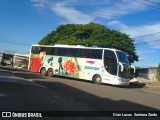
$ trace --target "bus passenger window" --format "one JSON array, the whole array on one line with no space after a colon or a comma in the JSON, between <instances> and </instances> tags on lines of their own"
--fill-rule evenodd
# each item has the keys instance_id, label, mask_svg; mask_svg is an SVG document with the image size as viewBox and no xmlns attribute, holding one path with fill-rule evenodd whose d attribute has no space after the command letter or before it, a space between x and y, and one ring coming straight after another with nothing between
<instances>
[{"instance_id":1,"label":"bus passenger window","mask_svg":"<svg viewBox=\"0 0 160 120\"><path fill-rule=\"evenodd\" d=\"M53 55L54 55L58 56L59 54L59 48L55 47L53 50Z\"/></svg>"},{"instance_id":2,"label":"bus passenger window","mask_svg":"<svg viewBox=\"0 0 160 120\"><path fill-rule=\"evenodd\" d=\"M102 59L102 50L98 49L100 50L96 49L92 49L91 52L91 58L96 59Z\"/></svg>"}]
</instances>

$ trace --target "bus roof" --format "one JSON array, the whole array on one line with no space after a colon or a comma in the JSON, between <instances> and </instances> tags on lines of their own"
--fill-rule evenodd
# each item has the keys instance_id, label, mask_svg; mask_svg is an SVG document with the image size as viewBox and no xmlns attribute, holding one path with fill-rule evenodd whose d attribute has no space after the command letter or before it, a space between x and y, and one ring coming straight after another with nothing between
<instances>
[{"instance_id":1,"label":"bus roof","mask_svg":"<svg viewBox=\"0 0 160 120\"><path fill-rule=\"evenodd\" d=\"M36 45L31 45L33 46L46 47L57 47L70 48L80 48L84 49L82 48L87 49L105 49L114 51L118 51L123 52L123 51L112 48L108 48L94 47L88 47L81 45L64 45L60 44L50 45L44 45L34 44Z\"/></svg>"}]
</instances>

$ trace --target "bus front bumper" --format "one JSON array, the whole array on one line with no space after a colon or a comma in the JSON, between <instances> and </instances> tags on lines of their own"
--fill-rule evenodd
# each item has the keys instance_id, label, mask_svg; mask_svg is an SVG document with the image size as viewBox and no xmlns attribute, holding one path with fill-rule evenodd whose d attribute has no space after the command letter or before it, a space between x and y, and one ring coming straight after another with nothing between
<instances>
[{"instance_id":1,"label":"bus front bumper","mask_svg":"<svg viewBox=\"0 0 160 120\"><path fill-rule=\"evenodd\" d=\"M122 86L120 85L124 86L128 86L130 83L128 79L123 78L119 78L117 82L117 85L119 85Z\"/></svg>"}]
</instances>

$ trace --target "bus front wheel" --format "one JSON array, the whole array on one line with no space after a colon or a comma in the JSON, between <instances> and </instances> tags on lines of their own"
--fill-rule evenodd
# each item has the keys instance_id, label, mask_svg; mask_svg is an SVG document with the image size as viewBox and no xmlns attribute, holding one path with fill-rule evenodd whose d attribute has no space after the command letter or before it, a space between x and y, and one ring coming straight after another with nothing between
<instances>
[{"instance_id":1,"label":"bus front wheel","mask_svg":"<svg viewBox=\"0 0 160 120\"><path fill-rule=\"evenodd\" d=\"M43 67L40 71L40 73L42 76L46 76L46 69L44 68Z\"/></svg>"},{"instance_id":2,"label":"bus front wheel","mask_svg":"<svg viewBox=\"0 0 160 120\"><path fill-rule=\"evenodd\" d=\"M47 74L48 77L52 77L53 75L53 69L49 68L51 69L48 69Z\"/></svg>"},{"instance_id":3,"label":"bus front wheel","mask_svg":"<svg viewBox=\"0 0 160 120\"><path fill-rule=\"evenodd\" d=\"M100 75L95 75L93 78L93 82L96 84L101 84L101 82L102 80Z\"/></svg>"}]
</instances>

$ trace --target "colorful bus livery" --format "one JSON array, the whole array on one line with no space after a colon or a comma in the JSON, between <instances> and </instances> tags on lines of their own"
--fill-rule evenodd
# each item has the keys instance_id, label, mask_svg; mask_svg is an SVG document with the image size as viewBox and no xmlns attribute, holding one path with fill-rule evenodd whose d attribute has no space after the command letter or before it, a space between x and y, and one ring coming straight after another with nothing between
<instances>
[{"instance_id":1,"label":"colorful bus livery","mask_svg":"<svg viewBox=\"0 0 160 120\"><path fill-rule=\"evenodd\" d=\"M33 45L31 49L30 54L29 69L34 72L38 72L44 76L46 75L49 76L57 75L75 78L80 79L88 80L92 81L97 84L106 83L116 85L129 85L130 75L130 69L131 67L128 61L127 55L123 52L115 49L103 48L96 48L80 46L64 45L57 45L53 46L45 45Z\"/></svg>"}]
</instances>

